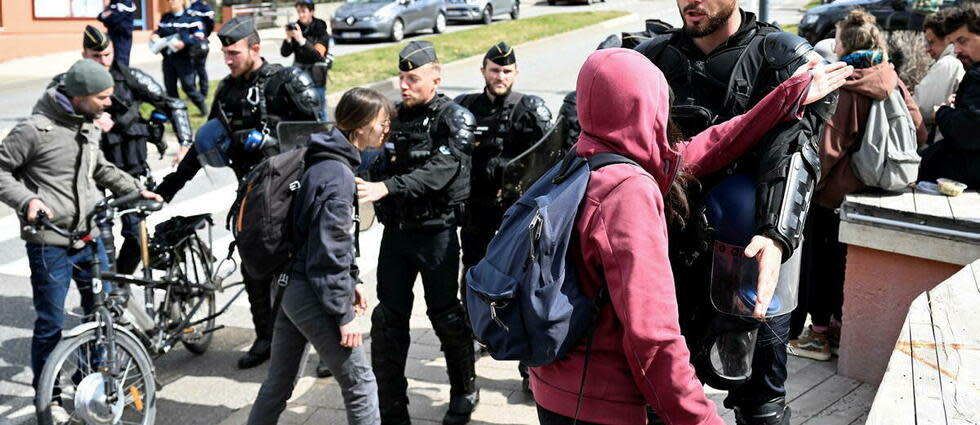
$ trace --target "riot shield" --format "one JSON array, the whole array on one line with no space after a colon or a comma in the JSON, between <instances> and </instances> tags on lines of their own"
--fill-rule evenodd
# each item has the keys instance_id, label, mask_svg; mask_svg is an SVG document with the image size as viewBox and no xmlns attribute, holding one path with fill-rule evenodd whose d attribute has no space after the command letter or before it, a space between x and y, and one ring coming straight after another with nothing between
<instances>
[{"instance_id":1,"label":"riot shield","mask_svg":"<svg viewBox=\"0 0 980 425\"><path fill-rule=\"evenodd\" d=\"M552 128L537 142L526 151L514 158L505 165L502 175L502 187L501 198L506 199L517 199L543 174L562 158L562 148L567 136L567 124L563 117L559 116Z\"/></svg>"},{"instance_id":2,"label":"riot shield","mask_svg":"<svg viewBox=\"0 0 980 425\"><path fill-rule=\"evenodd\" d=\"M329 122L309 121L283 121L278 123L276 130L276 136L280 153L294 149L307 146L310 136L315 133L327 132L333 129L333 123Z\"/></svg>"}]
</instances>

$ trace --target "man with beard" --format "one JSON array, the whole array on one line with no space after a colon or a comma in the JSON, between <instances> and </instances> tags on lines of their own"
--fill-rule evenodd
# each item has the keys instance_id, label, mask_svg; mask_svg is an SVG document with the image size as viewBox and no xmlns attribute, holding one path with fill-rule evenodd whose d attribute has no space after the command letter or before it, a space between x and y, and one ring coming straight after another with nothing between
<instances>
[{"instance_id":1,"label":"man with beard","mask_svg":"<svg viewBox=\"0 0 980 425\"><path fill-rule=\"evenodd\" d=\"M70 68L58 86L46 90L35 106L30 118L18 124L0 143L0 201L12 208L19 216L21 225L35 222L40 211L44 213L54 224L72 232L84 229L90 224L83 220L104 195L99 186L109 188L115 195L125 195L142 189L139 182L107 161L98 148L103 130L97 121L111 104L114 82L112 75L101 65L88 59L81 59ZM93 301L91 265L94 259L91 251L80 240L74 243L50 230L41 229L34 233L22 231L21 236L25 241L30 266L34 308L36 317L31 345L31 366L34 373L32 384L36 389L41 371L50 354L60 340L65 318L64 306L70 283L74 279L81 296L84 314L92 313ZM159 195L143 190L143 197L161 201ZM104 249L98 241L100 262L106 264ZM52 408L64 414L59 401ZM90 236L98 237L97 227Z\"/></svg>"},{"instance_id":2,"label":"man with beard","mask_svg":"<svg viewBox=\"0 0 980 425\"><path fill-rule=\"evenodd\" d=\"M372 183L357 178L359 200L375 202L377 214L384 227L377 268L378 304L372 315L371 341L372 366L377 377L382 424L389 425L410 423L405 369L410 342L409 324L414 298L413 287L417 277L421 273L428 315L445 355L450 386L450 401L443 425L466 424L480 398L475 379L475 356L472 332L458 296L459 244L456 231L462 204L469 196L470 151L473 145L475 120L471 113L437 91L441 78L441 69L433 44L427 41L412 41L399 54L399 74L402 103L397 106L397 117L392 120L391 136L382 154L372 166Z\"/></svg>"},{"instance_id":3,"label":"man with beard","mask_svg":"<svg viewBox=\"0 0 980 425\"><path fill-rule=\"evenodd\" d=\"M225 61L231 73L220 82L212 105L209 122L201 127L220 126L220 142L199 136L175 171L164 178L157 190L168 202L189 181L196 175L204 163L215 166L230 166L241 181L254 166L269 156L279 153L277 142L277 124L282 121L319 121L320 104L310 76L296 68L267 63L260 53L260 40L252 17L244 16L229 20L218 33ZM268 359L270 355L273 319L270 294L272 277L281 270L270 270L262 264L242 263L242 271L256 333L256 340L248 352L239 359L238 367L243 369L255 367ZM215 146L226 146L217 152Z\"/></svg>"},{"instance_id":4,"label":"man with beard","mask_svg":"<svg viewBox=\"0 0 980 425\"><path fill-rule=\"evenodd\" d=\"M551 113L542 98L512 91L512 87L519 73L513 48L505 42L501 42L489 49L485 56L480 70L486 83L483 92L460 95L454 101L468 109L476 118L475 142L473 147L470 196L465 205L462 229L460 235L464 280L461 285L461 296L465 305L465 275L467 269L476 265L485 255L488 246L500 225L505 211L516 199L503 199L501 191L504 167L510 160L526 151L544 136L551 125ZM518 368L523 378L523 389L528 391L528 377L526 367L522 364Z\"/></svg>"},{"instance_id":5,"label":"man with beard","mask_svg":"<svg viewBox=\"0 0 980 425\"><path fill-rule=\"evenodd\" d=\"M716 314L709 297L715 229L709 229L705 212L705 194L728 176L739 173L754 176L755 186L754 196L755 230L744 252L754 254L760 274L753 315L760 319L768 313L769 300L777 285L797 285L799 277L798 254L803 225L819 169L817 141L824 123L836 109L836 95L809 106L801 121L781 125L769 132L755 150L741 157L722 171L702 179L703 188L691 188L692 216L686 228L672 230L672 257L679 301L681 326L690 347L699 378L714 386L726 386L730 390L724 406L735 409L737 424L789 424L790 412L785 400L786 346L790 321L789 313L769 318L762 324L750 318L742 319ZM780 31L776 26L756 20L756 15L740 10L738 0L676 0L685 25L662 34L636 48L662 70L675 95L671 116L687 137L746 111L801 66L818 56L801 37ZM716 339L733 328L758 329L750 376L734 382L716 374L710 364L710 350ZM747 193L742 198L752 199L753 194Z\"/></svg>"},{"instance_id":6,"label":"man with beard","mask_svg":"<svg viewBox=\"0 0 980 425\"><path fill-rule=\"evenodd\" d=\"M148 177L150 170L147 160L147 144L151 142L162 156L168 147L163 138L163 120L170 120L178 142L182 146L191 146L192 136L186 105L182 100L166 96L163 87L150 76L139 69L129 67L114 58L115 44L103 33L95 27L87 26L83 36L83 57L97 62L108 70L114 81L113 101L99 121L106 130L102 136L101 150L108 161L133 177ZM134 213L121 216L122 226L121 234L124 240L116 262L116 269L119 273L132 274L140 262L138 218ZM149 120L142 117L139 110L140 106L144 102L155 106L153 116L161 118ZM63 81L65 74L60 74L54 78L50 87L55 87ZM112 245L105 247L110 256L116 255Z\"/></svg>"}]
</instances>

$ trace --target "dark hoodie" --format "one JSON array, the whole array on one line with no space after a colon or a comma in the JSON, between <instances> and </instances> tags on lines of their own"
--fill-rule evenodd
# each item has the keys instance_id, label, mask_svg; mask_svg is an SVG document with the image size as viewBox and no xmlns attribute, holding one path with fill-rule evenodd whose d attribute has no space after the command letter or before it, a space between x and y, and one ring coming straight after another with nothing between
<instances>
[{"instance_id":1,"label":"dark hoodie","mask_svg":"<svg viewBox=\"0 0 980 425\"><path fill-rule=\"evenodd\" d=\"M607 49L593 53L580 71L577 84L578 110L582 132L575 149L584 158L602 152L614 152L635 160L642 168L624 164L610 165L592 173L574 228L578 237L573 254L585 294L594 296L601 284L607 286L610 302L599 314L579 420L609 424L645 424L647 404L668 424L724 424L696 378L679 325L674 281L667 253L667 228L664 196L680 167L698 177L715 172L747 151L777 124L803 116L800 104L812 78L806 73L786 80L747 113L710 128L672 150L667 137L669 87L661 71L640 53L624 49ZM586 350L584 341L561 360L545 367L531 368L531 382L536 402L546 409L569 417L574 415Z\"/></svg>"},{"instance_id":2,"label":"dark hoodie","mask_svg":"<svg viewBox=\"0 0 980 425\"><path fill-rule=\"evenodd\" d=\"M856 69L839 91L838 105L835 113L824 127L820 143L821 177L815 189L814 202L821 207L832 209L839 207L845 195L863 190L866 186L857 178L851 167L851 156L858 150L873 100L885 100L896 87L900 88L916 128L918 145L922 146L925 142L927 135L919 109L906 87L898 77L892 64L887 62L870 67Z\"/></svg>"},{"instance_id":3,"label":"dark hoodie","mask_svg":"<svg viewBox=\"0 0 980 425\"><path fill-rule=\"evenodd\" d=\"M336 319L338 327L353 320L354 286L357 282L354 246L354 203L356 199L356 189L353 170L360 164L360 153L339 130L335 129L328 132L313 134L305 158L308 169L302 177L300 189L294 198L291 210L292 218L292 239L298 246L293 258L289 284L310 284L326 309Z\"/></svg>"}]
</instances>

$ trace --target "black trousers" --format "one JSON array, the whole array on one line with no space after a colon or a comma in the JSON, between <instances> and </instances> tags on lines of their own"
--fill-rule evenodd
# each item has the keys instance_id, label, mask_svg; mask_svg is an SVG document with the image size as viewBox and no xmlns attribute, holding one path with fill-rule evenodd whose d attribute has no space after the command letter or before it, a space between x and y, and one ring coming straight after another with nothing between
<instances>
[{"instance_id":1,"label":"black trousers","mask_svg":"<svg viewBox=\"0 0 980 425\"><path fill-rule=\"evenodd\" d=\"M183 90L198 109L203 110L205 102L204 95L198 91L195 83L196 75L192 59L186 55L173 54L163 58L163 72L166 91L168 96L176 98L179 97L178 88L178 79Z\"/></svg>"},{"instance_id":2,"label":"black trousers","mask_svg":"<svg viewBox=\"0 0 980 425\"><path fill-rule=\"evenodd\" d=\"M196 58L192 60L198 83L198 91L206 98L209 91L209 83L207 69L207 54L204 57Z\"/></svg>"},{"instance_id":3,"label":"black trousers","mask_svg":"<svg viewBox=\"0 0 980 425\"><path fill-rule=\"evenodd\" d=\"M812 205L804 231L804 235L806 242L803 246L803 253L798 308L794 311L790 334L793 339L798 338L802 331L808 314L812 317L813 324L819 326L828 326L833 315L842 319L843 292L847 247L838 241L839 218L833 209Z\"/></svg>"},{"instance_id":4,"label":"black trousers","mask_svg":"<svg viewBox=\"0 0 980 425\"><path fill-rule=\"evenodd\" d=\"M271 342L274 319L272 308L271 289L272 282L266 279L257 279L249 274L245 267L240 267L242 276L248 298L257 340L266 340Z\"/></svg>"},{"instance_id":5,"label":"black trousers","mask_svg":"<svg viewBox=\"0 0 980 425\"><path fill-rule=\"evenodd\" d=\"M446 354L447 369L453 393L471 391L467 384L472 384L474 359L471 333L458 298L459 246L455 228L432 231L419 231L403 230L389 224L384 230L380 249L378 267L378 291L379 304L372 316L372 366L378 379L378 390L382 422L400 423L408 420L407 380L405 376L405 369L410 340L409 322L414 300L413 288L416 278L421 274L428 316Z\"/></svg>"},{"instance_id":6,"label":"black trousers","mask_svg":"<svg viewBox=\"0 0 980 425\"><path fill-rule=\"evenodd\" d=\"M400 315L410 316L414 299L413 288L416 278L421 274L428 316L432 317L460 305L460 301L457 297L460 251L458 238L454 228L434 231L422 231L402 230L389 225L384 230L380 249L378 265L378 294L379 302Z\"/></svg>"}]
</instances>

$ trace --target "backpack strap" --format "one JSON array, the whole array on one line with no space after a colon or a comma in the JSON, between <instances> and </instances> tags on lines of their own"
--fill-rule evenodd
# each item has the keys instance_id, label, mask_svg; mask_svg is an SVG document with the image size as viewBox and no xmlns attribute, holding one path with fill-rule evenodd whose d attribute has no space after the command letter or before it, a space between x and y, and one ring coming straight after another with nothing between
<instances>
[{"instance_id":1,"label":"backpack strap","mask_svg":"<svg viewBox=\"0 0 980 425\"><path fill-rule=\"evenodd\" d=\"M595 171L609 165L620 164L629 164L640 167L640 165L628 157L615 153L598 153L587 159L591 171Z\"/></svg>"}]
</instances>

